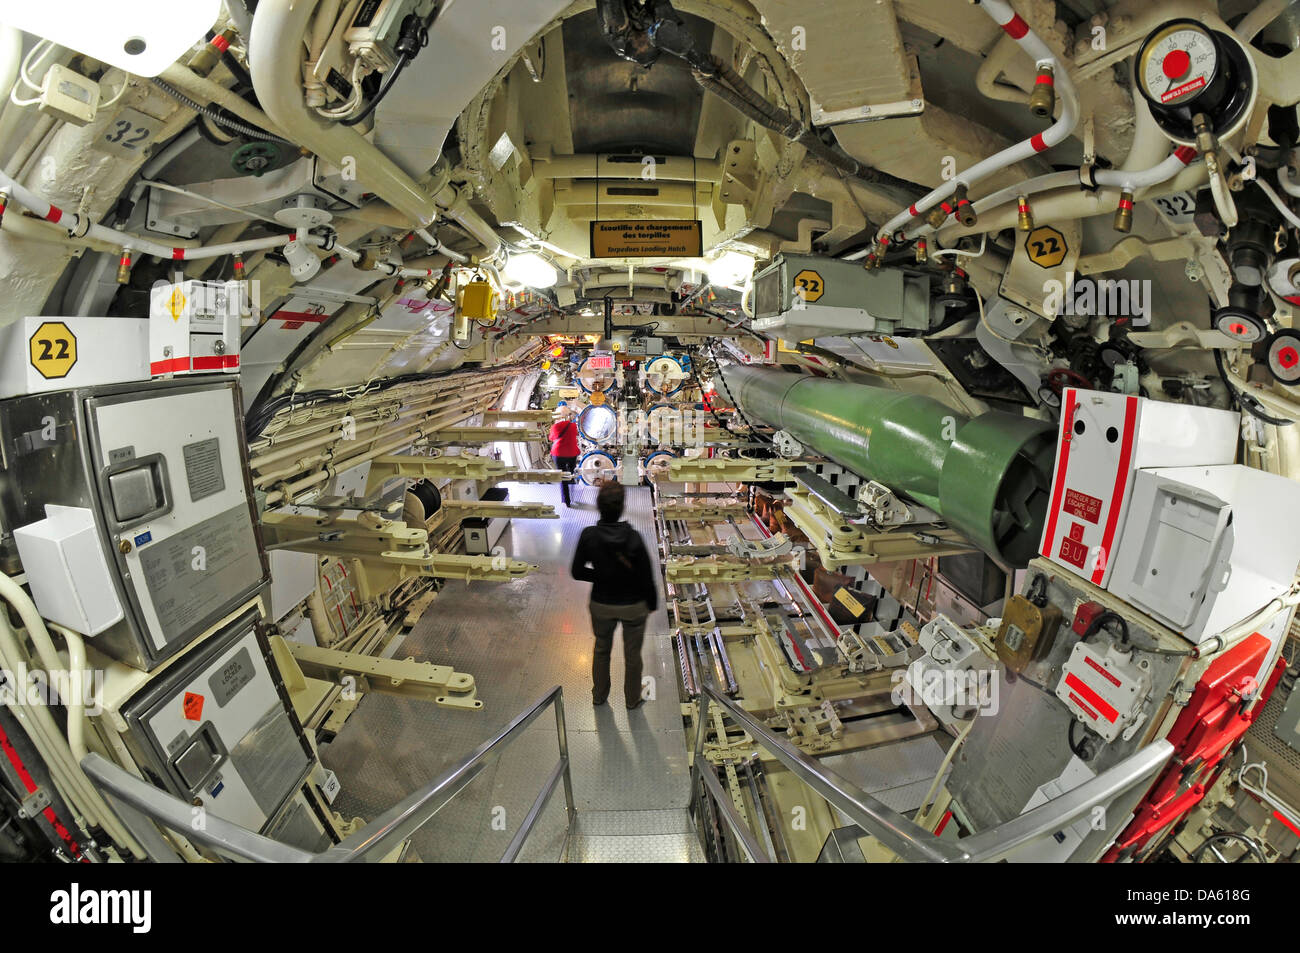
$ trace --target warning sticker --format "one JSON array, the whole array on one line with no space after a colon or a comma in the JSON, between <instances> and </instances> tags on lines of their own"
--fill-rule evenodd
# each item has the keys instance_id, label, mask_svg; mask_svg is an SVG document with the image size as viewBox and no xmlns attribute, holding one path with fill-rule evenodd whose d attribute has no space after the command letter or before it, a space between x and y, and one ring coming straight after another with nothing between
<instances>
[{"instance_id":1,"label":"warning sticker","mask_svg":"<svg viewBox=\"0 0 1300 953\"><path fill-rule=\"evenodd\" d=\"M208 684L219 707L223 707L246 685L254 678L256 671L249 650L245 646L234 657L210 677Z\"/></svg>"},{"instance_id":2,"label":"warning sticker","mask_svg":"<svg viewBox=\"0 0 1300 953\"><path fill-rule=\"evenodd\" d=\"M1067 488L1064 495L1063 509L1065 513L1084 519L1094 524L1098 523L1103 501L1098 498Z\"/></svg>"},{"instance_id":3,"label":"warning sticker","mask_svg":"<svg viewBox=\"0 0 1300 953\"><path fill-rule=\"evenodd\" d=\"M1025 240L1025 248L1031 261L1043 268L1052 268L1061 264L1067 254L1068 248L1064 234L1058 230L1049 226L1041 226L1029 232Z\"/></svg>"},{"instance_id":4,"label":"warning sticker","mask_svg":"<svg viewBox=\"0 0 1300 953\"><path fill-rule=\"evenodd\" d=\"M839 589L835 594L835 598L845 606L850 611L859 616L865 613L865 607L846 589Z\"/></svg>"},{"instance_id":5,"label":"warning sticker","mask_svg":"<svg viewBox=\"0 0 1300 953\"><path fill-rule=\"evenodd\" d=\"M824 294L825 284L820 274L813 270L804 269L793 277L794 294L806 302L813 302L817 300Z\"/></svg>"},{"instance_id":6,"label":"warning sticker","mask_svg":"<svg viewBox=\"0 0 1300 953\"><path fill-rule=\"evenodd\" d=\"M194 693L186 692L184 696L182 705L184 717L189 720L193 721L197 721L201 720L205 700L204 696Z\"/></svg>"},{"instance_id":7,"label":"warning sticker","mask_svg":"<svg viewBox=\"0 0 1300 953\"><path fill-rule=\"evenodd\" d=\"M77 351L75 334L62 322L44 322L34 332L29 343L29 357L31 365L44 379L58 379L66 377L77 361Z\"/></svg>"},{"instance_id":8,"label":"warning sticker","mask_svg":"<svg viewBox=\"0 0 1300 953\"><path fill-rule=\"evenodd\" d=\"M1066 562L1080 568L1084 567L1088 551L1088 546L1068 537L1062 539L1059 553L1059 557Z\"/></svg>"}]
</instances>

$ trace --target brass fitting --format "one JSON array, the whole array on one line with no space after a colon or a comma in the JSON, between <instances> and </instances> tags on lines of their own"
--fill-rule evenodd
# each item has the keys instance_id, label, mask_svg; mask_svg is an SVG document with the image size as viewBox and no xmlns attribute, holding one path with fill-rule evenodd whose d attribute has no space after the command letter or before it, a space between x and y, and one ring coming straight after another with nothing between
<instances>
[{"instance_id":1,"label":"brass fitting","mask_svg":"<svg viewBox=\"0 0 1300 953\"><path fill-rule=\"evenodd\" d=\"M208 76L220 60L224 52L229 48L231 40L235 35L233 30L228 29L217 35L190 59L187 65L189 69L201 76Z\"/></svg>"},{"instance_id":2,"label":"brass fitting","mask_svg":"<svg viewBox=\"0 0 1300 953\"><path fill-rule=\"evenodd\" d=\"M1203 112L1193 117L1193 130L1196 135L1197 150L1205 155L1208 163L1210 155L1217 151L1217 138L1214 134L1209 116Z\"/></svg>"},{"instance_id":3,"label":"brass fitting","mask_svg":"<svg viewBox=\"0 0 1300 953\"><path fill-rule=\"evenodd\" d=\"M977 224L978 217L972 205L967 196L967 188L965 184L959 183L954 190L955 210L955 216L960 224L967 227Z\"/></svg>"},{"instance_id":4,"label":"brass fitting","mask_svg":"<svg viewBox=\"0 0 1300 953\"><path fill-rule=\"evenodd\" d=\"M129 249L123 249L119 261L116 280L119 285L125 285L129 283L132 266L132 257Z\"/></svg>"},{"instance_id":5,"label":"brass fitting","mask_svg":"<svg viewBox=\"0 0 1300 953\"><path fill-rule=\"evenodd\" d=\"M375 270L378 266L381 260L380 256L375 253L372 249L365 249L362 253L360 258L353 266L359 270Z\"/></svg>"},{"instance_id":6,"label":"brass fitting","mask_svg":"<svg viewBox=\"0 0 1300 953\"><path fill-rule=\"evenodd\" d=\"M1127 191L1121 193L1114 219L1114 227L1116 231L1123 233L1131 232L1133 201L1133 194Z\"/></svg>"},{"instance_id":7,"label":"brass fitting","mask_svg":"<svg viewBox=\"0 0 1300 953\"><path fill-rule=\"evenodd\" d=\"M923 238L916 240L915 249L915 261L918 263L926 263L928 260L928 253L926 240Z\"/></svg>"},{"instance_id":8,"label":"brass fitting","mask_svg":"<svg viewBox=\"0 0 1300 953\"><path fill-rule=\"evenodd\" d=\"M1029 96L1029 107L1032 114L1039 118L1050 118L1053 114L1055 106L1054 74L1051 66L1041 66L1038 71L1034 87Z\"/></svg>"},{"instance_id":9,"label":"brass fitting","mask_svg":"<svg viewBox=\"0 0 1300 953\"><path fill-rule=\"evenodd\" d=\"M928 214L927 222L931 228L936 229L940 228L948 218L951 208L946 202L942 202L937 206Z\"/></svg>"},{"instance_id":10,"label":"brass fitting","mask_svg":"<svg viewBox=\"0 0 1300 953\"><path fill-rule=\"evenodd\" d=\"M1027 196L1021 195L1017 201L1017 212L1018 230L1025 232L1032 231L1034 227L1034 221L1032 211Z\"/></svg>"}]
</instances>

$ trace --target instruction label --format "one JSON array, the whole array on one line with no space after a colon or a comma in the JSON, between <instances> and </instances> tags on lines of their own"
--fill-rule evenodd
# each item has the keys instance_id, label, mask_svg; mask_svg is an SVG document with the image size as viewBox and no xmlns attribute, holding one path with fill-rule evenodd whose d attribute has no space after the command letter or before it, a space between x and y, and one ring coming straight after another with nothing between
<instances>
[{"instance_id":1,"label":"instruction label","mask_svg":"<svg viewBox=\"0 0 1300 953\"><path fill-rule=\"evenodd\" d=\"M252 680L256 672L248 648L244 647L209 678L209 688L218 706L223 707L246 685Z\"/></svg>"},{"instance_id":2,"label":"instruction label","mask_svg":"<svg viewBox=\"0 0 1300 953\"><path fill-rule=\"evenodd\" d=\"M191 501L197 501L225 489L224 478L218 438L214 437L186 445L182 449Z\"/></svg>"},{"instance_id":3,"label":"instruction label","mask_svg":"<svg viewBox=\"0 0 1300 953\"><path fill-rule=\"evenodd\" d=\"M592 258L703 257L701 220L683 221L593 221L590 227Z\"/></svg>"},{"instance_id":4,"label":"instruction label","mask_svg":"<svg viewBox=\"0 0 1300 953\"><path fill-rule=\"evenodd\" d=\"M191 629L207 621L234 599L255 585L261 577L261 566L246 506L241 504L138 551L142 574L162 631L169 642L189 635ZM202 568L196 568L195 547L203 547Z\"/></svg>"}]
</instances>

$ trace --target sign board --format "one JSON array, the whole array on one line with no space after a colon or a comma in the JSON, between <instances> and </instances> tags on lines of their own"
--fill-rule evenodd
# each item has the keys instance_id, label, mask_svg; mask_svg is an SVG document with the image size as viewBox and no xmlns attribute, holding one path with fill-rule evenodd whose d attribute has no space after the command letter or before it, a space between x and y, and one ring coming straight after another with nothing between
<instances>
[{"instance_id":1,"label":"sign board","mask_svg":"<svg viewBox=\"0 0 1300 953\"><path fill-rule=\"evenodd\" d=\"M613 368L613 355L605 354L607 355L593 355L586 361L586 369L591 370L608 370Z\"/></svg>"},{"instance_id":2,"label":"sign board","mask_svg":"<svg viewBox=\"0 0 1300 953\"><path fill-rule=\"evenodd\" d=\"M702 235L702 224L700 220L635 221L592 221L591 226L591 258L644 258L663 257L667 258L698 257L703 256Z\"/></svg>"}]
</instances>

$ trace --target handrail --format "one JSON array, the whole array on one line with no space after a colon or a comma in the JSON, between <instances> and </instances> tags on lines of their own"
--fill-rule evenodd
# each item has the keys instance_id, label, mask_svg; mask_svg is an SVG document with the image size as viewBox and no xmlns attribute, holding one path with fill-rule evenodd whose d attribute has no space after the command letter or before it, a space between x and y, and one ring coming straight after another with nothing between
<instances>
[{"instance_id":1,"label":"handrail","mask_svg":"<svg viewBox=\"0 0 1300 953\"><path fill-rule=\"evenodd\" d=\"M572 788L561 685L554 687L525 709L494 736L426 786L414 792L342 841L319 853L302 850L214 816L208 816L202 829L193 829L193 806L133 775L94 752L88 753L81 763L89 778L110 797L139 811L152 820L222 854L257 862L326 863L370 862L378 860L420 828L480 774L487 758L496 754L536 720L546 708L555 705L559 760L502 859L507 863L515 859L561 779L564 785L568 833L572 832L576 816Z\"/></svg>"},{"instance_id":2,"label":"handrail","mask_svg":"<svg viewBox=\"0 0 1300 953\"><path fill-rule=\"evenodd\" d=\"M1165 739L1152 743L1075 788L993 828L955 842L943 840L892 809L794 747L713 686L702 683L695 753L695 769L701 765L709 704L718 703L783 765L861 828L905 861L977 863L996 861L1027 842L1066 827L1094 808L1156 775L1173 755L1173 746Z\"/></svg>"}]
</instances>

